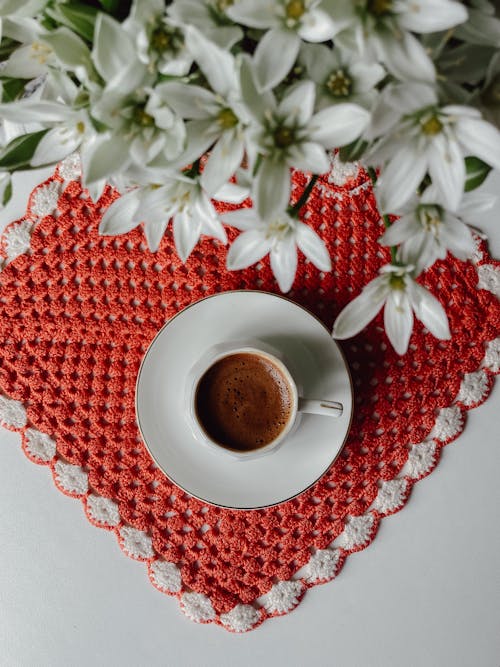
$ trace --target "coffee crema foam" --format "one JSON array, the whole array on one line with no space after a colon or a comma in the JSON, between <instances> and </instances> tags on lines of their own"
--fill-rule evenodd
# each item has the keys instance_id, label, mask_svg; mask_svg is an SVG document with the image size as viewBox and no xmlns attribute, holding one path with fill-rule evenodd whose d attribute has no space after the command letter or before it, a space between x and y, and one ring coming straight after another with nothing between
<instances>
[{"instance_id":1,"label":"coffee crema foam","mask_svg":"<svg viewBox=\"0 0 500 667\"><path fill-rule=\"evenodd\" d=\"M209 437L223 447L238 451L251 451L265 446L276 439L288 425L293 405L292 391L288 381L281 371L270 359L256 353L245 352L229 355L213 364L204 374L197 386L195 400L195 408L198 419Z\"/></svg>"}]
</instances>

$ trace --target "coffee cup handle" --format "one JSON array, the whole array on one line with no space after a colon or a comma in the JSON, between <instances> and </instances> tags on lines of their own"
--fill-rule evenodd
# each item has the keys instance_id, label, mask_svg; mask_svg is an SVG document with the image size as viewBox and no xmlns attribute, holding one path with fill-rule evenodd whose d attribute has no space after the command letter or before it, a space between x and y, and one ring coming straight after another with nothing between
<instances>
[{"instance_id":1,"label":"coffee cup handle","mask_svg":"<svg viewBox=\"0 0 500 667\"><path fill-rule=\"evenodd\" d=\"M301 412L313 414L322 415L333 417L340 417L343 412L343 406L340 402L325 400L319 400L299 398L298 407L298 411Z\"/></svg>"}]
</instances>

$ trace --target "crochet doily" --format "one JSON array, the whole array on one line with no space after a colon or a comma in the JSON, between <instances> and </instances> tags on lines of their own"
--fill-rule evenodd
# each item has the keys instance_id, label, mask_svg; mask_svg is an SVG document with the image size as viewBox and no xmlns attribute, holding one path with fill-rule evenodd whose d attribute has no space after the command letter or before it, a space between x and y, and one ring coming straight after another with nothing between
<instances>
[{"instance_id":1,"label":"crochet doily","mask_svg":"<svg viewBox=\"0 0 500 667\"><path fill-rule=\"evenodd\" d=\"M267 259L245 271L229 272L225 269L226 248L215 240L204 238L185 265L177 257L169 231L156 255L148 251L141 227L119 238L98 236L99 217L117 194L108 188L96 204L80 186L78 158L72 156L59 165L54 176L33 190L25 217L10 224L2 237L3 265L0 275L0 390L0 422L21 434L23 451L33 462L50 466L56 486L67 495L79 499L90 522L115 534L124 553L146 564L151 583L160 591L177 597L185 614L197 622L214 622L236 633L253 629L267 618L291 612L309 587L336 578L347 556L366 547L374 538L381 518L402 509L415 482L432 472L442 447L460 435L467 410L484 402L500 365L500 264L491 259L479 238L473 262L463 263L450 257L438 263L421 278L439 298L449 314L452 341L438 342L417 323L407 356L399 357L387 341L380 316L354 339L342 343L355 383L355 413L351 432L342 454L327 474L306 493L279 506L257 511L232 511L203 504L176 488L154 465L139 437L134 412L135 381L141 358L160 326L189 303L221 290L250 288L278 292ZM317 315L330 327L341 308L354 297L390 257L376 242L383 229L366 174L355 165L340 169L333 158L331 174L319 180L303 217L324 238L332 258L333 271L324 275L302 257L290 297ZM298 197L307 179L295 175Z\"/></svg>"}]
</instances>

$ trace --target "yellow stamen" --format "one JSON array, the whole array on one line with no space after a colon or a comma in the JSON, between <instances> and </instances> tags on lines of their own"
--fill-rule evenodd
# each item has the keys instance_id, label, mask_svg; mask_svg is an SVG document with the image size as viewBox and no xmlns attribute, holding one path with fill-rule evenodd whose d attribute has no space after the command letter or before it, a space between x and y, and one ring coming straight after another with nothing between
<instances>
[{"instance_id":1,"label":"yellow stamen","mask_svg":"<svg viewBox=\"0 0 500 667\"><path fill-rule=\"evenodd\" d=\"M283 239L290 229L289 223L286 219L278 218L269 224L266 233L266 238L269 239L273 238L274 239L279 240Z\"/></svg>"},{"instance_id":2,"label":"yellow stamen","mask_svg":"<svg viewBox=\"0 0 500 667\"><path fill-rule=\"evenodd\" d=\"M149 127L153 126L155 122L153 117L145 111L143 107L136 107L133 113L133 119L135 123L143 127Z\"/></svg>"},{"instance_id":3,"label":"yellow stamen","mask_svg":"<svg viewBox=\"0 0 500 667\"><path fill-rule=\"evenodd\" d=\"M330 93L336 97L345 97L349 95L352 87L352 81L341 68L336 71L331 73L327 80L326 85Z\"/></svg>"},{"instance_id":4,"label":"yellow stamen","mask_svg":"<svg viewBox=\"0 0 500 667\"><path fill-rule=\"evenodd\" d=\"M437 116L433 116L423 123L422 124L422 131L426 134L430 136L436 135L442 131L443 127L442 123Z\"/></svg>"},{"instance_id":5,"label":"yellow stamen","mask_svg":"<svg viewBox=\"0 0 500 667\"><path fill-rule=\"evenodd\" d=\"M398 276L394 274L390 276L390 285L392 289L397 290L403 291L405 288L405 282L403 277L402 276Z\"/></svg>"},{"instance_id":6,"label":"yellow stamen","mask_svg":"<svg viewBox=\"0 0 500 667\"><path fill-rule=\"evenodd\" d=\"M40 64L45 65L52 52L52 48L46 44L39 42L33 42L31 46L32 58L36 60Z\"/></svg>"},{"instance_id":7,"label":"yellow stamen","mask_svg":"<svg viewBox=\"0 0 500 667\"><path fill-rule=\"evenodd\" d=\"M216 0L215 4L217 8L221 13L225 12L228 8L234 4L234 0Z\"/></svg>"},{"instance_id":8,"label":"yellow stamen","mask_svg":"<svg viewBox=\"0 0 500 667\"><path fill-rule=\"evenodd\" d=\"M234 127L238 124L238 118L230 108L223 108L218 114L218 121L220 126L224 129L230 129Z\"/></svg>"},{"instance_id":9,"label":"yellow stamen","mask_svg":"<svg viewBox=\"0 0 500 667\"><path fill-rule=\"evenodd\" d=\"M304 0L288 0L286 7L286 15L287 19L291 19L293 21L298 21L302 17L306 10L305 4Z\"/></svg>"}]
</instances>

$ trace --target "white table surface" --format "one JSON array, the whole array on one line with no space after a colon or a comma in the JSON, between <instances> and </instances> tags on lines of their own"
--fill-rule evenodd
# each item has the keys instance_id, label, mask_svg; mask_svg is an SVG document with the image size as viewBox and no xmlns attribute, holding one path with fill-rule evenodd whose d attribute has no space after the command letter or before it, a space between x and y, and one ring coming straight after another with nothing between
<instances>
[{"instance_id":1,"label":"white table surface","mask_svg":"<svg viewBox=\"0 0 500 667\"><path fill-rule=\"evenodd\" d=\"M470 413L464 434L445 449L436 471L415 486L409 503L401 512L383 520L376 540L365 550L350 557L336 580L310 590L298 608L289 615L268 621L254 631L238 636L213 625L196 625L181 614L176 600L158 592L149 584L144 566L123 556L111 534L88 524L79 501L67 498L54 487L48 468L32 464L22 453L18 434L0 431L0 667L74 667L87 666L216 667L335 665L341 667L498 667L500 663L500 445L499 424L500 390L497 386L485 404ZM0 226L21 215L30 190L43 174L20 175L15 199L0 215ZM500 206L481 225L489 236L491 253L500 258ZM485 184L488 191L500 190L500 178L494 176Z\"/></svg>"}]
</instances>

